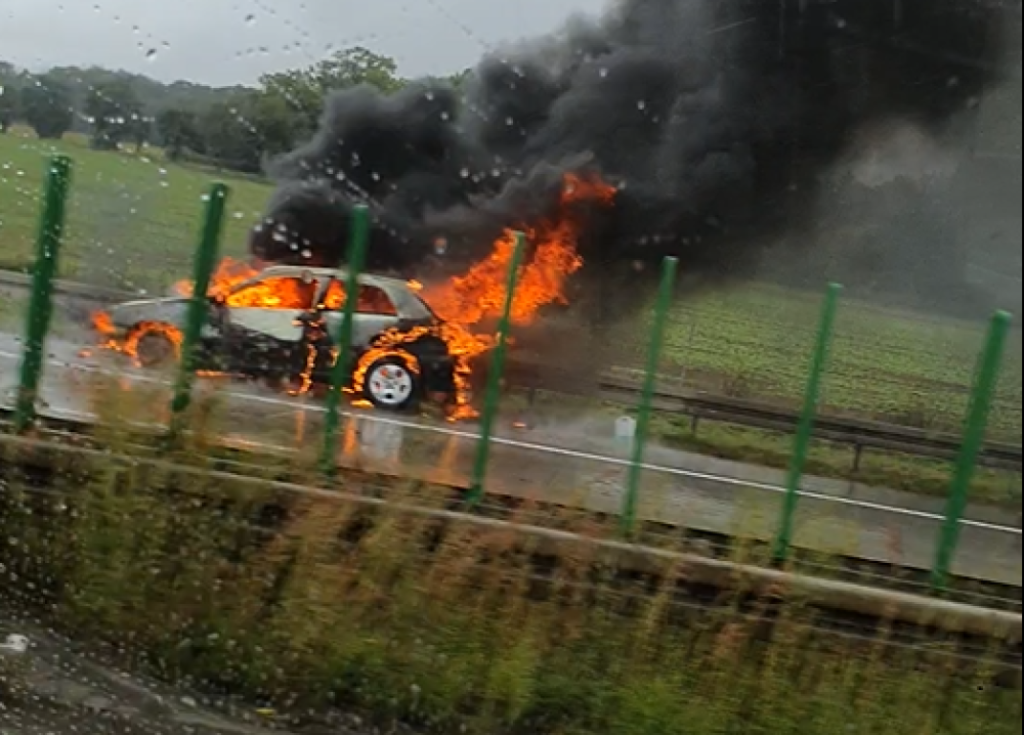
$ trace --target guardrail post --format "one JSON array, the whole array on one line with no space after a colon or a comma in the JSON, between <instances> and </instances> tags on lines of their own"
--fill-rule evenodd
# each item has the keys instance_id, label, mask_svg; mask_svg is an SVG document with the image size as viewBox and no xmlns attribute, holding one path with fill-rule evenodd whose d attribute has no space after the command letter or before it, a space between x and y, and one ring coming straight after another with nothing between
<instances>
[{"instance_id":1,"label":"guardrail post","mask_svg":"<svg viewBox=\"0 0 1024 735\"><path fill-rule=\"evenodd\" d=\"M788 472L780 524L773 551L776 561L784 561L788 556L792 540L794 521L800 486L812 436L823 377L829 353L841 286L832 282L827 289L823 306L802 409L798 422Z\"/></svg>"},{"instance_id":2,"label":"guardrail post","mask_svg":"<svg viewBox=\"0 0 1024 735\"><path fill-rule=\"evenodd\" d=\"M946 588L951 565L959 540L961 520L966 507L968 495L979 455L982 450L992 400L997 386L1000 367L1012 319L1009 313L1000 311L993 315L979 364L965 422L964 436L952 480L932 574L932 589L939 590Z\"/></svg>"},{"instance_id":3,"label":"guardrail post","mask_svg":"<svg viewBox=\"0 0 1024 735\"><path fill-rule=\"evenodd\" d=\"M467 501L471 507L478 505L483 497L494 424L498 413L501 383L504 372L508 338L511 332L514 297L518 282L519 272L526 243L526 236L522 233L516 233L513 249L506 280L506 289L501 318L498 327L497 342L492 352L485 390L484 403L481 415L480 430Z\"/></svg>"},{"instance_id":4,"label":"guardrail post","mask_svg":"<svg viewBox=\"0 0 1024 735\"><path fill-rule=\"evenodd\" d=\"M620 524L623 535L631 535L635 525L642 468L649 433L651 412L667 318L674 290L678 264L678 258L666 257L663 262L661 281L655 304L648 348L647 361L633 440L630 464L628 470Z\"/></svg>"},{"instance_id":5,"label":"guardrail post","mask_svg":"<svg viewBox=\"0 0 1024 735\"><path fill-rule=\"evenodd\" d=\"M336 454L340 419L339 408L344 387L350 376L351 347L354 317L358 300L359 278L364 266L369 243L370 223L368 208L364 205L356 205L351 212L350 235L347 253L347 270L342 319L334 339L337 350L337 356L332 367L330 384L326 399L326 413L323 446L321 456L321 466L324 473L333 474L337 469Z\"/></svg>"},{"instance_id":6,"label":"guardrail post","mask_svg":"<svg viewBox=\"0 0 1024 735\"><path fill-rule=\"evenodd\" d=\"M36 403L43 367L44 345L52 317L53 280L55 276L64 229L67 196L70 182L71 162L67 156L56 156L49 162L44 192L44 206L39 224L30 298L26 319L25 343L17 392L14 427L17 432L25 431L34 423L36 416Z\"/></svg>"},{"instance_id":7,"label":"guardrail post","mask_svg":"<svg viewBox=\"0 0 1024 735\"><path fill-rule=\"evenodd\" d=\"M229 191L224 183L214 183L211 188L206 200L204 216L199 239L193 261L193 283L183 333L179 364L171 405L170 435L173 440L180 432L185 413L191 402L191 395L195 375L196 351L202 336L202 330L207 321L209 288L218 257L225 207Z\"/></svg>"}]
</instances>

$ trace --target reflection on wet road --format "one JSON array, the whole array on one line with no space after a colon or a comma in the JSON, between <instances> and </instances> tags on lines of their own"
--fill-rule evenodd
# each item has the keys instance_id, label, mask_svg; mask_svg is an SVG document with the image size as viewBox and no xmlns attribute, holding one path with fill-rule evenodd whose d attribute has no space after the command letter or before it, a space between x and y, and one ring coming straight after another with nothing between
<instances>
[{"instance_id":1,"label":"reflection on wet road","mask_svg":"<svg viewBox=\"0 0 1024 735\"><path fill-rule=\"evenodd\" d=\"M501 422L492 451L487 487L491 493L549 501L615 515L622 508L628 449L614 439L612 417L570 416L528 429L516 428L511 418ZM647 454L648 467L643 474L638 517L705 531L765 539L774 535L781 502L782 473L652 445ZM848 483L810 479L798 513L795 543L800 547L922 569L932 567L942 503L905 495L896 503L890 491L877 500L859 488L854 498ZM348 407L339 440L339 464L457 486L467 486L476 450L476 428L470 424L454 425L428 417L397 416ZM132 367L119 355L103 351L84 352L72 343L51 343L42 394L44 412L77 418L121 414L163 426L168 421L169 387L165 378ZM291 396L223 377L199 378L196 395L210 398L209 426L214 434L231 443L296 452L313 460L320 449L325 411L321 401L314 395ZM954 573L1020 586L1021 582L1020 530L976 524L965 528ZM0 372L6 389L15 383L20 348L15 339L0 337Z\"/></svg>"}]
</instances>

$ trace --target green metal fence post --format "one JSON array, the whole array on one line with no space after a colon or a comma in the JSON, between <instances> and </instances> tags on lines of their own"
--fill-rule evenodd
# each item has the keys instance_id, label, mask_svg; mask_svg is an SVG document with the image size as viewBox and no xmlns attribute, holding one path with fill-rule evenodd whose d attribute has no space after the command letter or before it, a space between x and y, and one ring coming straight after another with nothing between
<instances>
[{"instance_id":1,"label":"green metal fence post","mask_svg":"<svg viewBox=\"0 0 1024 735\"><path fill-rule=\"evenodd\" d=\"M828 359L841 285L832 282L828 287L823 306L802 409L799 419L788 470L786 486L780 524L774 547L774 557L778 562L787 559L790 548L800 485L811 441L824 372Z\"/></svg>"},{"instance_id":2,"label":"green metal fence post","mask_svg":"<svg viewBox=\"0 0 1024 735\"><path fill-rule=\"evenodd\" d=\"M206 199L204 215L199 238L193 261L193 283L183 333L178 370L171 405L171 417L170 434L173 439L179 434L185 414L191 402L191 396L195 373L195 355L208 314L208 292L218 257L225 207L229 191L224 183L214 183Z\"/></svg>"},{"instance_id":3,"label":"green metal fence post","mask_svg":"<svg viewBox=\"0 0 1024 735\"><path fill-rule=\"evenodd\" d=\"M979 454L982 450L992 400L997 387L1000 367L1012 319L1009 313L1000 311L993 315L979 364L965 422L964 436L953 477L938 545L936 560L932 573L932 585L935 590L944 589L947 583L951 565L959 540L961 520L966 507L969 492Z\"/></svg>"},{"instance_id":4,"label":"green metal fence post","mask_svg":"<svg viewBox=\"0 0 1024 735\"><path fill-rule=\"evenodd\" d=\"M71 160L64 156L56 156L49 163L44 192L44 206L39 225L30 299L26 320L25 343L17 393L14 427L19 433L30 427L36 418L35 407L43 367L44 345L52 317L52 291L64 229L66 204L71 172Z\"/></svg>"},{"instance_id":5,"label":"green metal fence post","mask_svg":"<svg viewBox=\"0 0 1024 735\"><path fill-rule=\"evenodd\" d=\"M342 319L335 338L337 354L331 373L331 383L326 399L326 412L324 438L321 459L322 470L332 474L337 470L336 455L340 420L339 409L343 390L350 376L351 347L354 317L358 298L359 278L364 266L369 242L370 225L369 210L365 205L358 205L351 212L350 237L347 253L347 272Z\"/></svg>"},{"instance_id":6,"label":"green metal fence post","mask_svg":"<svg viewBox=\"0 0 1024 735\"><path fill-rule=\"evenodd\" d=\"M647 357L647 362L640 400L630 463L628 472L620 524L622 533L627 536L632 534L635 524L643 462L649 433L651 411L668 313L672 301L679 259L667 256L663 262L661 281L654 310Z\"/></svg>"},{"instance_id":7,"label":"green metal fence post","mask_svg":"<svg viewBox=\"0 0 1024 735\"><path fill-rule=\"evenodd\" d=\"M491 356L480 426L480 431L472 473L469 493L466 499L470 506L477 506L483 498L494 425L499 407L501 381L504 371L507 348L507 341L511 331L511 319L515 292L518 284L519 272L526 245L526 236L522 233L516 233L514 247L506 278L506 290L502 313L498 328L497 341Z\"/></svg>"}]
</instances>

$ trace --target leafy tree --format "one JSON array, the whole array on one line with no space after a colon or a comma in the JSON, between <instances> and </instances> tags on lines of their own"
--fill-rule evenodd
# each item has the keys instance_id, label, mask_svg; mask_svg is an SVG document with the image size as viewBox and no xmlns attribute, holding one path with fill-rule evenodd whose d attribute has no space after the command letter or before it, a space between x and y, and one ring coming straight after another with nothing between
<instances>
[{"instance_id":1,"label":"leafy tree","mask_svg":"<svg viewBox=\"0 0 1024 735\"><path fill-rule=\"evenodd\" d=\"M6 133L20 115L20 87L18 70L14 65L7 62L0 61L0 134Z\"/></svg>"},{"instance_id":2,"label":"leafy tree","mask_svg":"<svg viewBox=\"0 0 1024 735\"><path fill-rule=\"evenodd\" d=\"M460 91L464 90L467 83L472 73L472 69L468 68L453 74L448 77L448 81L455 89Z\"/></svg>"},{"instance_id":3,"label":"leafy tree","mask_svg":"<svg viewBox=\"0 0 1024 735\"><path fill-rule=\"evenodd\" d=\"M85 114L89 117L93 131L91 143L94 148L106 150L117 148L119 144L130 139L139 147L148 135L148 125L140 102L129 81L122 78L94 86L87 94L84 105Z\"/></svg>"},{"instance_id":4,"label":"leafy tree","mask_svg":"<svg viewBox=\"0 0 1024 735\"><path fill-rule=\"evenodd\" d=\"M387 93L396 91L402 87L404 83L397 74L397 64L392 58L375 53L363 47L358 46L337 53L332 57L313 66L310 72L321 90L325 93L335 89L342 89L363 84L369 84Z\"/></svg>"},{"instance_id":5,"label":"leafy tree","mask_svg":"<svg viewBox=\"0 0 1024 735\"><path fill-rule=\"evenodd\" d=\"M18 117L20 104L18 93L13 86L0 82L0 134L6 133L10 128Z\"/></svg>"},{"instance_id":6,"label":"leafy tree","mask_svg":"<svg viewBox=\"0 0 1024 735\"><path fill-rule=\"evenodd\" d=\"M168 108L161 111L156 117L156 125L157 133L168 157L172 160L178 160L186 150L202 152L204 147L201 133L199 116L194 112L178 108Z\"/></svg>"},{"instance_id":7,"label":"leafy tree","mask_svg":"<svg viewBox=\"0 0 1024 735\"><path fill-rule=\"evenodd\" d=\"M59 139L71 128L74 118L71 92L68 86L60 80L48 74L43 74L25 84L21 92L21 105L22 117L34 130L39 137L45 139Z\"/></svg>"},{"instance_id":8,"label":"leafy tree","mask_svg":"<svg viewBox=\"0 0 1024 735\"><path fill-rule=\"evenodd\" d=\"M260 79L261 90L268 95L280 97L294 114L298 125L297 135L307 137L317 128L325 97L332 91L344 89L368 83L386 93L394 92L401 88L405 82L397 75L397 63L389 57L374 53L363 47L354 47L339 52L327 59L305 68L266 75Z\"/></svg>"},{"instance_id":9,"label":"leafy tree","mask_svg":"<svg viewBox=\"0 0 1024 735\"><path fill-rule=\"evenodd\" d=\"M275 97L282 101L292 115L299 134L306 138L316 129L323 106L323 91L317 81L308 70L292 70L266 75L260 79L261 92L268 97Z\"/></svg>"},{"instance_id":10,"label":"leafy tree","mask_svg":"<svg viewBox=\"0 0 1024 735\"><path fill-rule=\"evenodd\" d=\"M213 105L201 118L199 128L202 136L206 154L222 166L252 173L259 173L266 158L285 152L294 146L296 130L295 115L281 97L263 92L251 92L235 96L229 101Z\"/></svg>"}]
</instances>

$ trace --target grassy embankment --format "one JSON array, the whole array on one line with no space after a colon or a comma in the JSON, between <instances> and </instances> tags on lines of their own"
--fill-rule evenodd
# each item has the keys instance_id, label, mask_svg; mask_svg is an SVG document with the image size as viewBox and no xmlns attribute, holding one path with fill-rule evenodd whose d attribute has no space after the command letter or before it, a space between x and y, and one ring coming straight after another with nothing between
<instances>
[{"instance_id":1,"label":"grassy embankment","mask_svg":"<svg viewBox=\"0 0 1024 735\"><path fill-rule=\"evenodd\" d=\"M1 565L12 583L5 584L3 601L105 651L106 657L212 694L307 718L335 707L361 711L381 720L403 719L430 732L475 735L665 735L669 733L768 735L999 735L1020 732L1020 681L997 674L988 662L956 663L938 647L894 648L885 625L861 639L845 640L821 633L797 600L782 606L774 628L756 619L763 602L741 615L726 599L717 611L699 613L686 607L670 590L686 569L668 569L661 587L613 580L613 569L595 569L585 549L554 562L543 585L512 530L433 525L389 510L357 513L355 506L330 495L275 494L210 476L185 476L135 463L117 467L110 458L126 446L115 422L99 437L115 450L90 463L59 466L52 477L8 475L0 505ZM428 505L439 496L428 487L394 489L407 501ZM576 523L580 533L601 538L615 529ZM261 510L270 502L288 509L283 519ZM107 401L109 418L128 412ZM184 452L202 452L201 440Z\"/></svg>"},{"instance_id":2,"label":"grassy embankment","mask_svg":"<svg viewBox=\"0 0 1024 735\"><path fill-rule=\"evenodd\" d=\"M67 277L114 286L160 291L188 273L201 204L211 173L163 163L156 151L152 157L90 151L78 140L68 140L56 148L75 156L76 169L62 273ZM941 430L958 430L984 325L928 319L847 302L841 309L824 401L830 410ZM817 297L750 285L684 300L675 307L663 370L686 378L686 385L740 397L756 397L796 406L803 388L818 306ZM0 267L24 268L31 260L43 158L55 147L20 135L0 136ZM818 443L808 464L811 472L934 495L946 494L950 464L868 451L858 473L851 473L852 449ZM704 422L695 434L686 422L666 419L657 425L661 434L685 447L726 458L786 467L791 439L777 434ZM1021 439L1021 345L1018 331L1011 342L992 422L991 439L1019 444ZM237 254L244 248L246 230L261 212L270 188L246 179L229 180L233 190L225 242L225 252ZM975 480L974 498L1020 505L1021 477L983 470ZM19 322L19 304L0 306L0 325L6 329Z\"/></svg>"}]
</instances>

